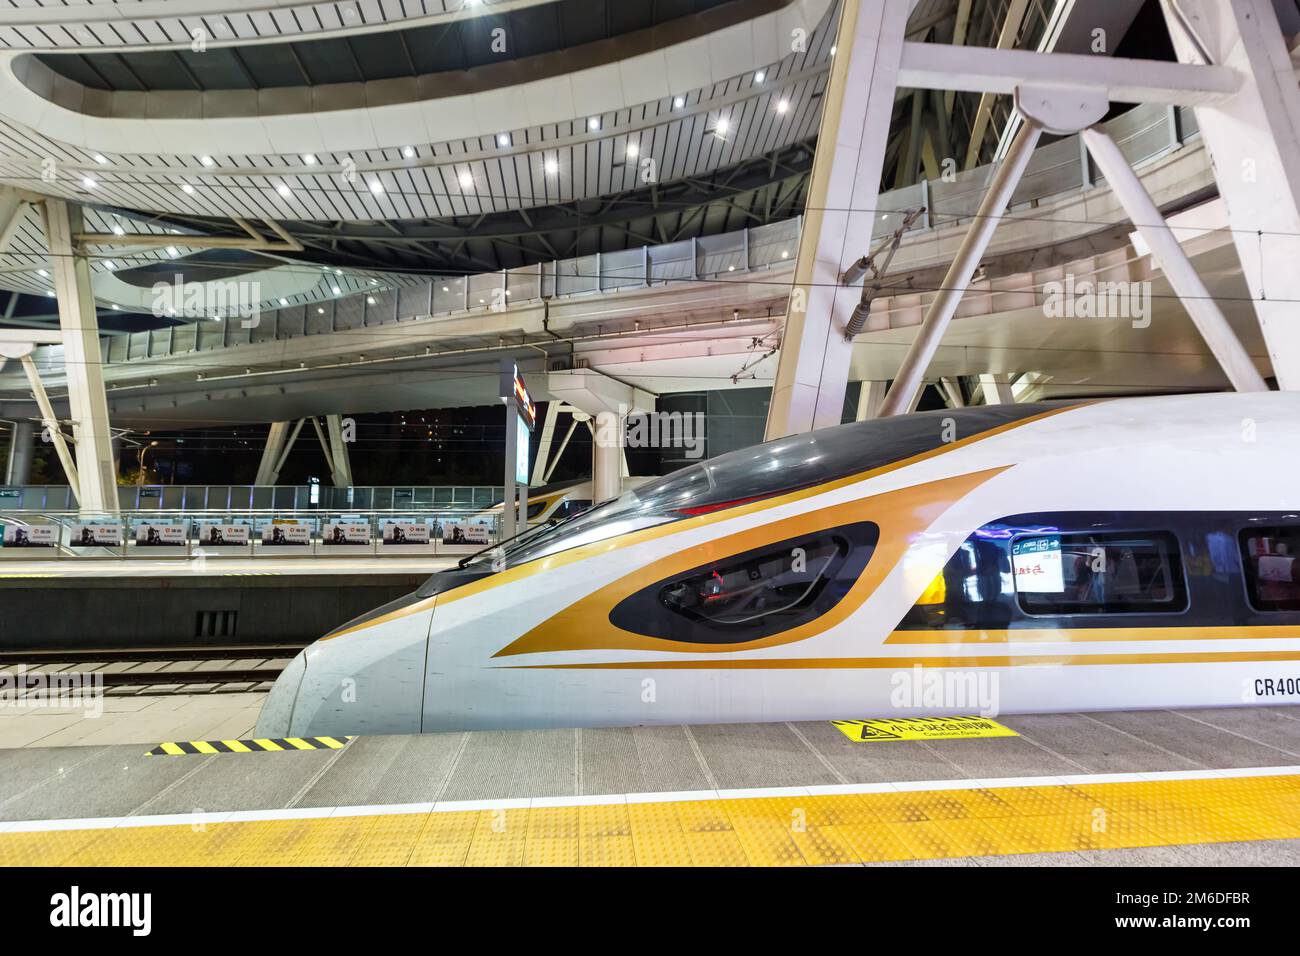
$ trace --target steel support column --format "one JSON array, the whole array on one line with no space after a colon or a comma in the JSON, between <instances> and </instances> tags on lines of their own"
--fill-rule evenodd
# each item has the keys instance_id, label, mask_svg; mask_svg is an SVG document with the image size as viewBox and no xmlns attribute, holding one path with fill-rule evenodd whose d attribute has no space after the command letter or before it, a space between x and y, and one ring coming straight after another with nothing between
<instances>
[{"instance_id":1,"label":"steel support column","mask_svg":"<svg viewBox=\"0 0 1300 956\"><path fill-rule=\"evenodd\" d=\"M861 292L841 284L843 271L870 248L884 157L910 0L845 0L836 38L837 52L832 63L802 229L780 355L765 432L768 440L840 423L852 346L843 333Z\"/></svg>"},{"instance_id":2,"label":"steel support column","mask_svg":"<svg viewBox=\"0 0 1300 956\"><path fill-rule=\"evenodd\" d=\"M330 440L330 450L332 454L332 469L334 476L335 485L339 487L351 487L353 483L348 445L344 439L342 427L342 415L332 414L326 417Z\"/></svg>"},{"instance_id":3,"label":"steel support column","mask_svg":"<svg viewBox=\"0 0 1300 956\"><path fill-rule=\"evenodd\" d=\"M914 406L922 387L924 375L954 314L993 233L1001 219L1031 157L1043 129L1036 121L1026 119L1004 161L996 170L974 220L965 236L937 293L931 303L879 412L882 418L904 413Z\"/></svg>"},{"instance_id":4,"label":"steel support column","mask_svg":"<svg viewBox=\"0 0 1300 956\"><path fill-rule=\"evenodd\" d=\"M277 464L283 454L290 426L290 422L272 422L267 437L254 482L255 485L275 485L278 479L278 471Z\"/></svg>"},{"instance_id":5,"label":"steel support column","mask_svg":"<svg viewBox=\"0 0 1300 956\"><path fill-rule=\"evenodd\" d=\"M1114 140L1100 126L1082 130L1081 135L1098 168L1150 249L1152 257L1159 266L1229 381L1237 391L1267 391L1267 385L1222 312L1199 277L1180 244ZM1300 376L1300 336L1294 336L1296 370ZM1300 377L1292 384L1300 389ZM1288 325L1295 326L1294 317ZM1294 334L1286 330L1285 337ZM1294 261L1289 268L1295 270Z\"/></svg>"},{"instance_id":6,"label":"steel support column","mask_svg":"<svg viewBox=\"0 0 1300 956\"><path fill-rule=\"evenodd\" d=\"M11 486L29 485L35 430L33 423L29 421L18 421L14 423L7 460L5 483Z\"/></svg>"},{"instance_id":7,"label":"steel support column","mask_svg":"<svg viewBox=\"0 0 1300 956\"><path fill-rule=\"evenodd\" d=\"M1279 387L1289 390L1300 390L1300 322L1296 322L1295 303L1300 297L1300 159L1300 90L1278 19L1271 0L1162 0L1161 4L1179 60L1183 63L1210 63L1233 70L1241 82L1233 94L1194 107L1198 128L1212 159L1218 189L1227 209L1232 236Z\"/></svg>"},{"instance_id":8,"label":"steel support column","mask_svg":"<svg viewBox=\"0 0 1300 956\"><path fill-rule=\"evenodd\" d=\"M876 418L886 392L887 381L861 381L855 420L862 421Z\"/></svg>"},{"instance_id":9,"label":"steel support column","mask_svg":"<svg viewBox=\"0 0 1300 956\"><path fill-rule=\"evenodd\" d=\"M88 259L73 240L73 234L81 232L81 210L60 200L48 199L44 204L46 234L50 252L53 283L57 298L77 465L79 480L79 507L84 512L115 512L119 509L112 455L109 417L103 374L96 309L92 292Z\"/></svg>"}]
</instances>

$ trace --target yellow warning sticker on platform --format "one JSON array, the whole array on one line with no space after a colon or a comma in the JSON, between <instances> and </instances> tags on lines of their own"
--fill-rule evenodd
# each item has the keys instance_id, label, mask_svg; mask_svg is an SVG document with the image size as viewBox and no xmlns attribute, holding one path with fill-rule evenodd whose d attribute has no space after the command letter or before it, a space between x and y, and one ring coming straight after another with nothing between
<instances>
[{"instance_id":1,"label":"yellow warning sticker on platform","mask_svg":"<svg viewBox=\"0 0 1300 956\"><path fill-rule=\"evenodd\" d=\"M1017 732L993 720L977 716L893 718L857 720L834 720L830 722L852 741L927 740L1009 737L1019 736Z\"/></svg>"},{"instance_id":2,"label":"yellow warning sticker on platform","mask_svg":"<svg viewBox=\"0 0 1300 956\"><path fill-rule=\"evenodd\" d=\"M353 736L336 737L322 736L321 737L263 738L254 739L165 742L147 752L145 756L229 753L241 753L331 749L342 749Z\"/></svg>"}]
</instances>

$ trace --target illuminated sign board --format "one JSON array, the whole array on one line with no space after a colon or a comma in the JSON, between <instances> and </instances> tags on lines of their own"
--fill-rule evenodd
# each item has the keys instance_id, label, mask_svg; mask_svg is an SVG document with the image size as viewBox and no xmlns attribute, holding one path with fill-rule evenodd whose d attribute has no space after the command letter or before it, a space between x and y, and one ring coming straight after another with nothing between
<instances>
[{"instance_id":1,"label":"illuminated sign board","mask_svg":"<svg viewBox=\"0 0 1300 956\"><path fill-rule=\"evenodd\" d=\"M536 405L532 399L522 375L513 361L506 359L501 363L501 398L506 399L513 398L520 416L530 431L535 427L536 417Z\"/></svg>"}]
</instances>

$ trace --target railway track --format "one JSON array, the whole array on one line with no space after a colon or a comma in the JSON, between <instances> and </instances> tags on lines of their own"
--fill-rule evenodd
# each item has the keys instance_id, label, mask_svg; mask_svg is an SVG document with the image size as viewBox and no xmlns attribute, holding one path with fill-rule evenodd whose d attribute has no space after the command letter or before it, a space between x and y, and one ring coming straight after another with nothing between
<instances>
[{"instance_id":1,"label":"railway track","mask_svg":"<svg viewBox=\"0 0 1300 956\"><path fill-rule=\"evenodd\" d=\"M261 645L203 646L190 645L165 647L53 650L0 651L0 669L12 671L21 666L27 674L95 674L111 696L252 692L264 692L302 648L302 644L265 644Z\"/></svg>"}]
</instances>

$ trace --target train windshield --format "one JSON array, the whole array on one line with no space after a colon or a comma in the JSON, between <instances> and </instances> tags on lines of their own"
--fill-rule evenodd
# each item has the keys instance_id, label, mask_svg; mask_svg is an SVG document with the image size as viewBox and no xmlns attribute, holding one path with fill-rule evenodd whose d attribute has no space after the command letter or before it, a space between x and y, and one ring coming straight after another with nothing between
<instances>
[{"instance_id":1,"label":"train windshield","mask_svg":"<svg viewBox=\"0 0 1300 956\"><path fill-rule=\"evenodd\" d=\"M1047 402L932 411L893 418L851 423L789 437L731 452L658 478L575 517L535 531L477 556L465 566L500 570L586 544L660 524L731 507L881 467L1046 411L1063 407L1067 403Z\"/></svg>"}]
</instances>

